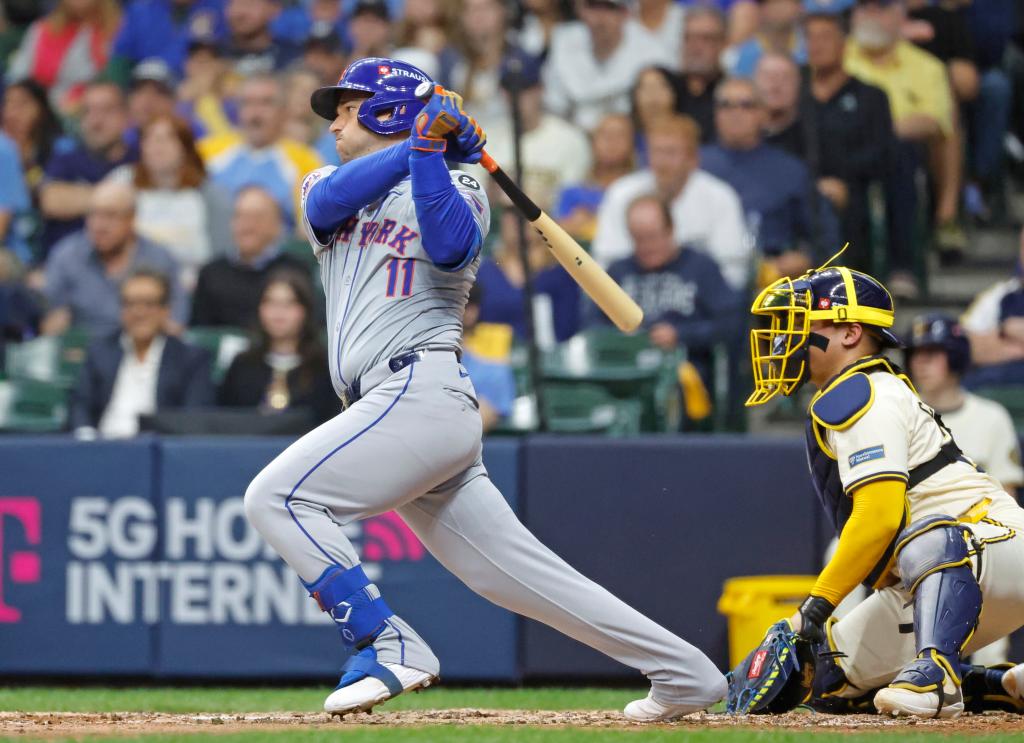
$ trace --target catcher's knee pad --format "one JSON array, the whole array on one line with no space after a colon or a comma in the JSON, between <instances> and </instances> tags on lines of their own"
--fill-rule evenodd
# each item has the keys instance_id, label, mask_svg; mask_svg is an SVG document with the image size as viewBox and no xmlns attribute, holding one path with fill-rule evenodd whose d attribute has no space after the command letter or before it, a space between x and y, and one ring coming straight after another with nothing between
<instances>
[{"instance_id":1,"label":"catcher's knee pad","mask_svg":"<svg viewBox=\"0 0 1024 743\"><path fill-rule=\"evenodd\" d=\"M982 604L982 595L969 558L968 542L971 532L951 517L931 516L914 522L899 535L895 554L904 588L912 595L914 607L914 626L918 653L927 648L933 648L950 660L955 673L959 666L959 654L977 626Z\"/></svg>"},{"instance_id":2,"label":"catcher's knee pad","mask_svg":"<svg viewBox=\"0 0 1024 743\"><path fill-rule=\"evenodd\" d=\"M329 613L337 626L346 648L360 649L371 643L383 631L386 620L394 614L381 597L371 598L366 589L372 584L359 564L346 570L338 566L329 566L313 584L304 584L312 597L316 600L322 611Z\"/></svg>"}]
</instances>

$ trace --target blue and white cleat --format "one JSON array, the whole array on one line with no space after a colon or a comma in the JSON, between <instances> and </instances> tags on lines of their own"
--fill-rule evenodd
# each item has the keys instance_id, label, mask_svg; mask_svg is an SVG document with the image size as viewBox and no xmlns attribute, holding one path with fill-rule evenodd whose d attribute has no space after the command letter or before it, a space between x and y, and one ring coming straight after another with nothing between
<instances>
[{"instance_id":1,"label":"blue and white cleat","mask_svg":"<svg viewBox=\"0 0 1024 743\"><path fill-rule=\"evenodd\" d=\"M343 673L338 686L325 700L324 710L332 715L342 716L354 712L370 712L372 708L406 691L416 691L429 687L439 679L435 675L395 663L377 663L375 649L370 646L350 657L343 667Z\"/></svg>"}]
</instances>

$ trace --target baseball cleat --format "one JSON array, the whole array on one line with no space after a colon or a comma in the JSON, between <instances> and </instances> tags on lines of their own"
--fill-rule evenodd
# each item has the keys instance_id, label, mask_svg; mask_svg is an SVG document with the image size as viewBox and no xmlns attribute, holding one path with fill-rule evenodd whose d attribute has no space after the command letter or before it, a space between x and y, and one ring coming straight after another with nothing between
<instances>
[{"instance_id":1,"label":"baseball cleat","mask_svg":"<svg viewBox=\"0 0 1024 743\"><path fill-rule=\"evenodd\" d=\"M705 708L681 704L667 705L655 700L650 693L646 697L629 703L625 708L623 714L630 721L643 723L662 722L667 722L692 713L700 711Z\"/></svg>"},{"instance_id":2,"label":"baseball cleat","mask_svg":"<svg viewBox=\"0 0 1024 743\"><path fill-rule=\"evenodd\" d=\"M1024 662L1006 671L1002 678L1002 685L1010 696L1015 699L1024 702Z\"/></svg>"},{"instance_id":3,"label":"baseball cleat","mask_svg":"<svg viewBox=\"0 0 1024 743\"><path fill-rule=\"evenodd\" d=\"M881 690L875 695L874 704L879 713L896 717L903 716L946 719L958 717L964 710L963 696L959 684L941 665L930 658L919 658L904 668L891 685Z\"/></svg>"},{"instance_id":4,"label":"baseball cleat","mask_svg":"<svg viewBox=\"0 0 1024 743\"><path fill-rule=\"evenodd\" d=\"M394 663L377 663L374 647L369 646L347 660L343 667L343 673L338 686L324 702L324 710L334 716L342 716L354 712L369 712L376 706L406 691L416 691L429 687L438 680L437 675Z\"/></svg>"}]
</instances>

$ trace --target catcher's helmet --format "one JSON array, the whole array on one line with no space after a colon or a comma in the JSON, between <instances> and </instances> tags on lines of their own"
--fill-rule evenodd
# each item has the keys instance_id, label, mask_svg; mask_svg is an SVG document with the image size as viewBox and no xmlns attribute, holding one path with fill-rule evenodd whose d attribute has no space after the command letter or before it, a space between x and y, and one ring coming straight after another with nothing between
<instances>
[{"instance_id":1,"label":"catcher's helmet","mask_svg":"<svg viewBox=\"0 0 1024 743\"><path fill-rule=\"evenodd\" d=\"M970 344L966 334L959 323L951 317L938 313L932 313L916 317L912 322L910 338L907 343L907 362L915 350L927 347L937 347L946 352L950 371L961 375L966 372L970 364Z\"/></svg>"},{"instance_id":2,"label":"catcher's helmet","mask_svg":"<svg viewBox=\"0 0 1024 743\"><path fill-rule=\"evenodd\" d=\"M813 270L795 279L782 278L765 288L754 301L750 311L756 316L770 318L768 327L751 329L751 352L755 389L746 402L748 406L763 404L780 392L788 397L807 379L807 353L811 321L860 322L886 347L900 347L900 342L890 329L894 321L893 301L890 294L880 282L866 274L849 268L837 266Z\"/></svg>"},{"instance_id":3,"label":"catcher's helmet","mask_svg":"<svg viewBox=\"0 0 1024 743\"><path fill-rule=\"evenodd\" d=\"M411 129L417 115L426 104L414 94L416 89L422 82L433 82L421 69L400 60L371 57L361 59L348 66L343 72L337 85L318 89L311 95L311 107L316 114L330 121L336 119L338 103L344 91L358 91L371 94L359 108L358 121L368 129L378 134L395 134ZM382 121L377 116L384 112L391 112L392 116Z\"/></svg>"}]
</instances>

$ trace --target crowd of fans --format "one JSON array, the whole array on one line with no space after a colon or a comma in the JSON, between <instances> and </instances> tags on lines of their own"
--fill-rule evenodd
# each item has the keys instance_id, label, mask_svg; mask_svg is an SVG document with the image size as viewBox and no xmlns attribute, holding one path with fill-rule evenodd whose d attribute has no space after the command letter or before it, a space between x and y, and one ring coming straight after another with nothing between
<instances>
[{"instance_id":1,"label":"crowd of fans","mask_svg":"<svg viewBox=\"0 0 1024 743\"><path fill-rule=\"evenodd\" d=\"M518 130L524 190L586 245L645 309L645 331L654 347L684 348L707 382L711 346L740 339L751 292L778 276L802 273L851 241L844 262L880 275L900 300L920 296L924 245L933 245L944 266L969 253L965 225L1007 221L1007 152L1024 151L1021 37L1024 16L1015 0L403 0L52 0L2 4L0 57L4 78L0 130L0 359L4 343L84 329L94 341L70 401L72 427L111 436L135 433L138 415L169 407L221 405L275 410L306 404L320 421L337 410L323 358L319 288L299 230L298 185L307 171L337 160L332 137L307 104L312 90L335 82L348 61L367 56L401 57L458 92L489 136L488 150L502 163L511 163ZM548 347L604 320L492 187L492 203L501 214L488 245L467 322L467 357L481 325L503 325L520 340L525 332L520 234L525 234L537 336ZM1024 384L1024 296L1017 278L985 293L963 319L987 382ZM188 328L221 326L251 331L254 345L235 360L217 389L201 369L210 359L182 341ZM493 372L491 351L480 356L480 391L498 421L510 407L511 374Z\"/></svg>"}]
</instances>

